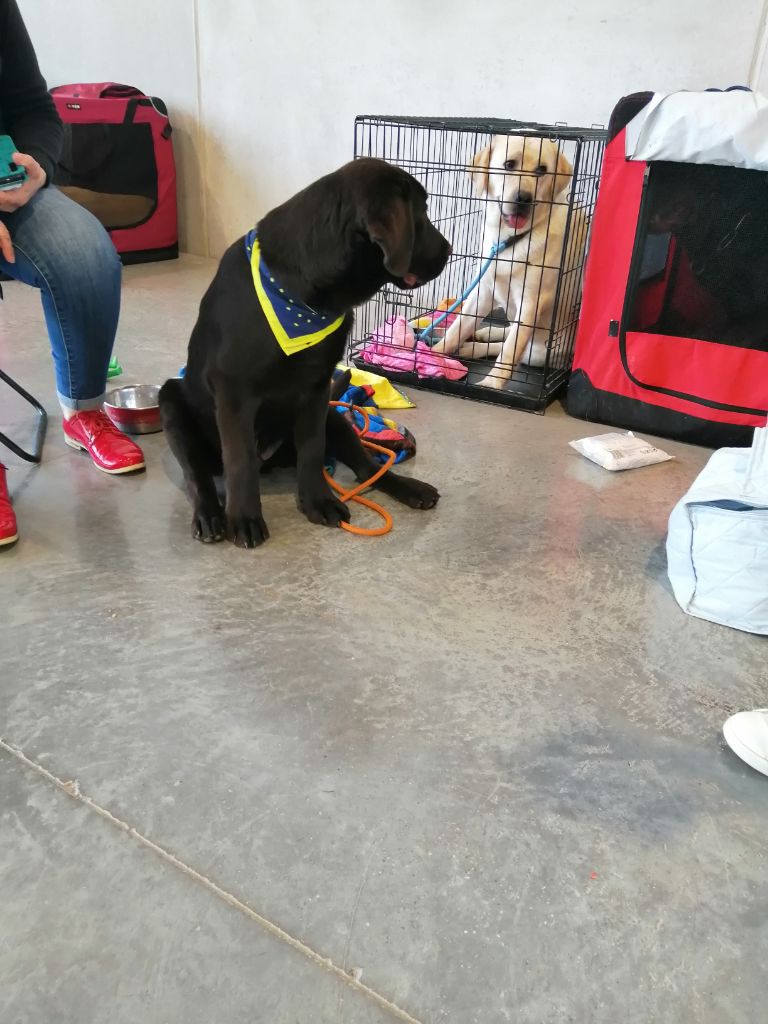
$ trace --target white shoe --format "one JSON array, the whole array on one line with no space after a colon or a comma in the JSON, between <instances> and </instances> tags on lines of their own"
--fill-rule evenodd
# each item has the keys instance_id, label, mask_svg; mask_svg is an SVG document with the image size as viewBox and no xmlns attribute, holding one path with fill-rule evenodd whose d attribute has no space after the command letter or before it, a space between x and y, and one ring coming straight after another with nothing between
<instances>
[{"instance_id":1,"label":"white shoe","mask_svg":"<svg viewBox=\"0 0 768 1024\"><path fill-rule=\"evenodd\" d=\"M728 718L723 727L723 734L729 748L751 767L764 775L768 775L768 709L739 712Z\"/></svg>"}]
</instances>

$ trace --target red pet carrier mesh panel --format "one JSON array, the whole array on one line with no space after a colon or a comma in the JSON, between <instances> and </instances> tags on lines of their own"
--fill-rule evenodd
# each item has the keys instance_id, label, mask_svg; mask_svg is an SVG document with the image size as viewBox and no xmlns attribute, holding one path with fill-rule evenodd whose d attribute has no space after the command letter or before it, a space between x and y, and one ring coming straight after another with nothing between
<instances>
[{"instance_id":1,"label":"red pet carrier mesh panel","mask_svg":"<svg viewBox=\"0 0 768 1024\"><path fill-rule=\"evenodd\" d=\"M63 85L51 92L66 129L64 150L55 178L57 187L97 216L107 229L124 263L148 262L178 257L178 238L175 165L169 119L163 102L132 87L113 83Z\"/></svg>"},{"instance_id":2,"label":"red pet carrier mesh panel","mask_svg":"<svg viewBox=\"0 0 768 1024\"><path fill-rule=\"evenodd\" d=\"M568 412L578 417L710 446L750 445L753 427L765 425L768 407L768 175L764 171L699 163L633 160L626 157L626 125L651 97L649 93L623 99L613 114L593 223L572 375L568 391Z\"/></svg>"}]
</instances>

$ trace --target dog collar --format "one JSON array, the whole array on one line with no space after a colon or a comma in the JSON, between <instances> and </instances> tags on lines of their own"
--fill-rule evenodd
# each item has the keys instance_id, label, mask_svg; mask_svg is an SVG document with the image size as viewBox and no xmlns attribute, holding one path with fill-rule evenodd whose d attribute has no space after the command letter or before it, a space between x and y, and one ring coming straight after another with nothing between
<instances>
[{"instance_id":1,"label":"dog collar","mask_svg":"<svg viewBox=\"0 0 768 1024\"><path fill-rule=\"evenodd\" d=\"M498 250L500 252L508 248L514 247L516 243L520 241L530 234L532 229L532 225L518 234L509 237L499 244L497 252Z\"/></svg>"},{"instance_id":2,"label":"dog collar","mask_svg":"<svg viewBox=\"0 0 768 1024\"><path fill-rule=\"evenodd\" d=\"M320 343L342 325L344 316L332 319L330 315L319 312L289 293L269 270L260 252L256 229L252 229L245 238L246 254L250 262L255 289L263 312L280 347L288 357Z\"/></svg>"}]
</instances>

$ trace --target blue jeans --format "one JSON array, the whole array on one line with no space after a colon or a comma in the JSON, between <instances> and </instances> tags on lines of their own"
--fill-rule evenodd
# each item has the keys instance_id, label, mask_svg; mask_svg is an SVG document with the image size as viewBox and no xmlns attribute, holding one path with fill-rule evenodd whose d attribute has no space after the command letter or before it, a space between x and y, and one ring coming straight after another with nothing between
<instances>
[{"instance_id":1,"label":"blue jeans","mask_svg":"<svg viewBox=\"0 0 768 1024\"><path fill-rule=\"evenodd\" d=\"M120 310L121 264L108 234L95 217L55 188L49 187L38 192L28 204L14 213L0 215L10 234L17 260L11 265L0 256L0 269L13 278L39 288L53 357L59 401L69 409L93 409L101 406Z\"/></svg>"}]
</instances>

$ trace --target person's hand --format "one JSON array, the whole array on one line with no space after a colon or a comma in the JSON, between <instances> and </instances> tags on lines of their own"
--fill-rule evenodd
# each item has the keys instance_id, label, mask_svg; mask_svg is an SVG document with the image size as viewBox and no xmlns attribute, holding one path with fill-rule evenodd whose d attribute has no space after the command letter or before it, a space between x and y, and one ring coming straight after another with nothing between
<instances>
[{"instance_id":1,"label":"person's hand","mask_svg":"<svg viewBox=\"0 0 768 1024\"><path fill-rule=\"evenodd\" d=\"M28 203L32 198L46 183L46 173L37 161L31 156L17 152L12 155L13 162L27 170L27 180L19 189L0 190L0 213L13 213ZM3 254L7 257L4 244L0 243Z\"/></svg>"}]
</instances>

